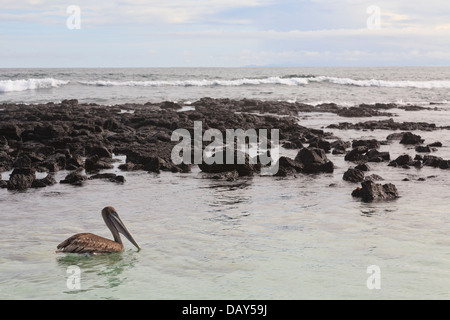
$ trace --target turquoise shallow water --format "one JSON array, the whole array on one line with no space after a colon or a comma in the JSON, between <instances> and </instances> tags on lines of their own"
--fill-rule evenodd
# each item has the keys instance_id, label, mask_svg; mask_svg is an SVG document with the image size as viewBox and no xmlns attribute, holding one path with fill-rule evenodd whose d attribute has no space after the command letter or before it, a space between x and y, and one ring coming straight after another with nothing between
<instances>
[{"instance_id":1,"label":"turquoise shallow water","mask_svg":"<svg viewBox=\"0 0 450 320\"><path fill-rule=\"evenodd\" d=\"M342 180L342 175L350 165L340 156L328 155L337 167L333 174L305 175L287 179L255 176L232 182L205 179L196 167L190 174L162 173L158 175L141 172L123 173L128 181L123 186L97 180L89 181L81 188L58 184L48 188L17 193L0 188L0 299L336 299L417 299L449 299L450 277L450 222L448 192L450 171L425 167L420 170L387 167L386 163L372 164L372 172L395 184L402 197L392 202L364 204L349 195L356 185ZM185 86L136 87L84 85L71 84L55 88L0 93L0 101L40 102L75 97L82 101L111 102L161 100L166 99L189 101L205 96L270 98L311 102L328 100L350 104L373 101L428 104L438 101L440 110L409 112L396 109L397 121L426 121L448 126L450 121L448 89L369 87L322 82L296 86L273 84L234 86ZM76 71L46 70L41 74L25 70L2 72L2 81L9 76L12 80L49 76L62 79L143 81L144 75L152 81L220 78L224 80L278 76L310 75L357 79L412 80L425 81L449 79L448 69L356 69L292 69L281 72L275 68L269 70L251 69L242 75L240 70L180 70L158 70L151 76L142 71L137 80L132 71ZM140 253L125 239L125 253L103 256L87 256L55 254L56 245L77 232L90 232L106 237L111 237L100 215L101 208L113 205L141 248ZM364 121L369 119L340 118L332 114L299 114L301 125L319 129L331 123ZM427 142L441 141L444 146L435 155L450 159L450 136L448 131L418 132ZM342 139L371 138L384 140L391 131L350 131L329 130ZM381 290L367 289L367 267L377 265L381 271ZM68 289L68 267L80 267L80 289ZM405 152L415 156L415 151L395 142L380 149L389 150L393 159ZM67 172L59 172L56 180L62 180ZM282 150L294 158L295 152Z\"/></svg>"}]
</instances>

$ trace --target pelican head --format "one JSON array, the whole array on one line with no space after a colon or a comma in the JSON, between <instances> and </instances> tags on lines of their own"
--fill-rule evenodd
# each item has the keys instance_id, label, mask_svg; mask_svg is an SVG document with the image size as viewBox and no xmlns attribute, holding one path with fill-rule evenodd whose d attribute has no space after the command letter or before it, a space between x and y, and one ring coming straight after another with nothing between
<instances>
[{"instance_id":1,"label":"pelican head","mask_svg":"<svg viewBox=\"0 0 450 320\"><path fill-rule=\"evenodd\" d=\"M139 251L140 248L131 235L127 229L114 208L109 206L102 209L102 216L106 224L111 231L114 237L115 242L122 243L120 237L119 233L122 233Z\"/></svg>"}]
</instances>

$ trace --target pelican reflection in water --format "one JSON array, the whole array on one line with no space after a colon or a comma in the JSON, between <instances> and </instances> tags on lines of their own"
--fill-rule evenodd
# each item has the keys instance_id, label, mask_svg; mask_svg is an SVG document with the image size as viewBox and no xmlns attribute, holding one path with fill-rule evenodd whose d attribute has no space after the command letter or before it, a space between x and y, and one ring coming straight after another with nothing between
<instances>
[{"instance_id":1,"label":"pelican reflection in water","mask_svg":"<svg viewBox=\"0 0 450 320\"><path fill-rule=\"evenodd\" d=\"M140 248L122 222L114 208L109 206L104 208L102 211L102 216L107 226L113 235L114 241L89 233L82 233L76 234L62 242L57 247L57 253L63 252L64 253L86 253L95 254L119 252L123 251L124 247L121 239L119 233L121 233L135 246L140 250Z\"/></svg>"}]
</instances>

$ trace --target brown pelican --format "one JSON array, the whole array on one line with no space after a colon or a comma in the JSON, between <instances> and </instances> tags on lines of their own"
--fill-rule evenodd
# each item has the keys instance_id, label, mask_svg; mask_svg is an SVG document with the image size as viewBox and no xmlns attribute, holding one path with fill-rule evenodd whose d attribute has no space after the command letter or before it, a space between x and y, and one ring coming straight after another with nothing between
<instances>
[{"instance_id":1,"label":"brown pelican","mask_svg":"<svg viewBox=\"0 0 450 320\"><path fill-rule=\"evenodd\" d=\"M102 211L102 216L106 224L110 230L114 238L114 241L89 233L82 233L76 234L62 242L57 247L57 253L63 252L64 253L87 253L96 254L105 253L120 252L124 250L124 247L120 237L119 232L123 234L130 242L140 250L140 248L122 222L114 208L109 206L104 208Z\"/></svg>"}]
</instances>

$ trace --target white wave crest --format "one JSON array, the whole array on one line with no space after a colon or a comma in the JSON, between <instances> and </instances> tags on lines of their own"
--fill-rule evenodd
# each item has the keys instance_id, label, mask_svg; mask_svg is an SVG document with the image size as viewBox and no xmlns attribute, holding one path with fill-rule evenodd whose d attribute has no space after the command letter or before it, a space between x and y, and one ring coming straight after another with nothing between
<instances>
[{"instance_id":1,"label":"white wave crest","mask_svg":"<svg viewBox=\"0 0 450 320\"><path fill-rule=\"evenodd\" d=\"M321 76L313 78L307 78L311 82L327 82L335 84L346 85L358 86L363 87L381 87L404 88L421 88L425 89L440 88L450 88L450 81L443 80L423 81L391 81L371 79L369 80L356 80L348 78L342 78L332 77Z\"/></svg>"},{"instance_id":2,"label":"white wave crest","mask_svg":"<svg viewBox=\"0 0 450 320\"><path fill-rule=\"evenodd\" d=\"M430 89L435 88L450 88L450 81L444 80L422 81L392 81L371 79L369 80L356 80L349 78L344 78L324 76L318 76L316 77L292 77L282 78L284 77L250 78L246 78L231 80L214 79L210 80L205 79L201 80L184 80L162 81L157 80L149 81L112 81L108 80L88 81L78 81L79 84L90 86L105 86L109 87L118 86L141 87L154 87L177 86L182 86L186 87L191 86L197 87L216 86L232 86L255 85L262 85L267 84L292 86L305 85L312 83L321 83L323 82L340 85L346 85L364 87L369 87L418 88Z\"/></svg>"},{"instance_id":3,"label":"white wave crest","mask_svg":"<svg viewBox=\"0 0 450 320\"><path fill-rule=\"evenodd\" d=\"M270 78L256 79L251 79L247 78L232 80L221 80L217 79L213 80L185 80L163 81L109 81L105 80L93 81L79 81L79 84L95 86L128 86L151 87L174 86L196 86L200 87L209 86L236 86L249 85L272 84L278 84L295 86L296 85L307 84L308 80L304 78L291 78L269 77Z\"/></svg>"},{"instance_id":4,"label":"white wave crest","mask_svg":"<svg viewBox=\"0 0 450 320\"><path fill-rule=\"evenodd\" d=\"M19 91L33 90L37 89L58 87L69 83L69 81L55 79L53 78L45 78L43 79L31 79L9 80L0 80L0 93Z\"/></svg>"}]
</instances>

